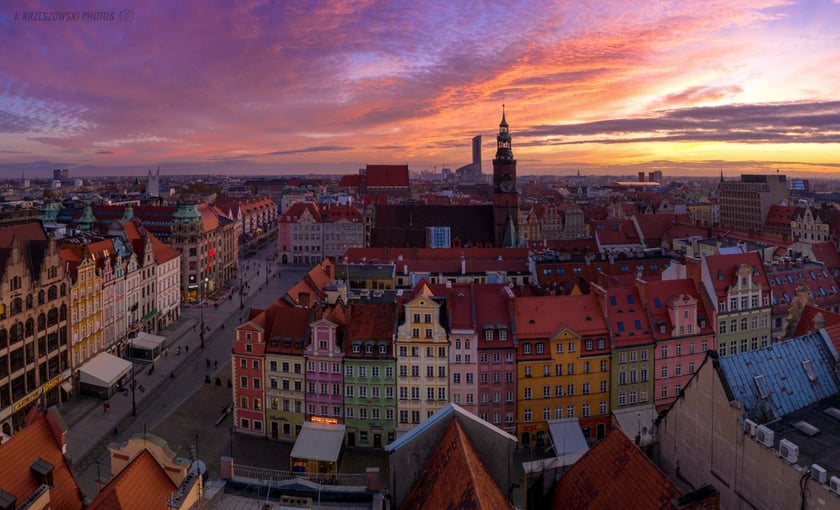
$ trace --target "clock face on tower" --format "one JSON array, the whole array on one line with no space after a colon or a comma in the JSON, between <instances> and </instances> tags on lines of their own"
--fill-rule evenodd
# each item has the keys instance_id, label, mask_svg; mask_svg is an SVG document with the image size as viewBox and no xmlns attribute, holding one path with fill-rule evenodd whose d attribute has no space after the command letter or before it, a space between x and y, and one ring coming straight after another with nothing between
<instances>
[{"instance_id":1,"label":"clock face on tower","mask_svg":"<svg viewBox=\"0 0 840 510\"><path fill-rule=\"evenodd\" d=\"M500 189L504 192L511 192L513 189L513 184L509 179L505 179L500 182Z\"/></svg>"}]
</instances>

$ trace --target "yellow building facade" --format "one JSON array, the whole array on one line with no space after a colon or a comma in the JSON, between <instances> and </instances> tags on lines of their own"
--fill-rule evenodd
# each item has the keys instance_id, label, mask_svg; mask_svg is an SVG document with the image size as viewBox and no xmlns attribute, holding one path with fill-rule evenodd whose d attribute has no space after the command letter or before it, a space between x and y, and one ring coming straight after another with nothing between
<instances>
[{"instance_id":1,"label":"yellow building facade","mask_svg":"<svg viewBox=\"0 0 840 510\"><path fill-rule=\"evenodd\" d=\"M397 371L397 394L398 400L397 431L398 435L409 430L426 419L449 402L449 341L447 333L440 321L440 304L427 295L421 295L405 304L405 321L398 327L395 344Z\"/></svg>"}]
</instances>

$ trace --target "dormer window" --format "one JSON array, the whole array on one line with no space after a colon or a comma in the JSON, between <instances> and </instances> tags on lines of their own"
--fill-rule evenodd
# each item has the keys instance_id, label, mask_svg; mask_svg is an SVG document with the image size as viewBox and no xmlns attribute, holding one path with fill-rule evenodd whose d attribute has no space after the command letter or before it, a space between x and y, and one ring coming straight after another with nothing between
<instances>
[{"instance_id":1,"label":"dormer window","mask_svg":"<svg viewBox=\"0 0 840 510\"><path fill-rule=\"evenodd\" d=\"M37 461L30 465L30 469L35 476L37 481L42 485L46 485L51 487L54 485L53 480L53 474L54 466L50 463L40 457Z\"/></svg>"},{"instance_id":2,"label":"dormer window","mask_svg":"<svg viewBox=\"0 0 840 510\"><path fill-rule=\"evenodd\" d=\"M353 344L352 347L352 352L357 354L361 352L360 345L358 344Z\"/></svg>"}]
</instances>

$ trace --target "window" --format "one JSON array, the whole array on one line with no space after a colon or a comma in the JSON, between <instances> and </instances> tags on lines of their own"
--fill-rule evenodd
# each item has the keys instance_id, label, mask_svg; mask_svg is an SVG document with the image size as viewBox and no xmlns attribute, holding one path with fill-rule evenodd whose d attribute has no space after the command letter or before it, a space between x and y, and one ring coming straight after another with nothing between
<instances>
[{"instance_id":1,"label":"window","mask_svg":"<svg viewBox=\"0 0 840 510\"><path fill-rule=\"evenodd\" d=\"M602 372L606 372L607 370L607 360L601 360L600 363L600 371Z\"/></svg>"},{"instance_id":2,"label":"window","mask_svg":"<svg viewBox=\"0 0 840 510\"><path fill-rule=\"evenodd\" d=\"M605 349L605 339L603 338L599 338L597 342L598 350L602 350Z\"/></svg>"},{"instance_id":3,"label":"window","mask_svg":"<svg viewBox=\"0 0 840 510\"><path fill-rule=\"evenodd\" d=\"M524 394L523 398L526 400L530 400L532 397L532 388L528 387L527 387L525 388L524 389Z\"/></svg>"},{"instance_id":4,"label":"window","mask_svg":"<svg viewBox=\"0 0 840 510\"><path fill-rule=\"evenodd\" d=\"M618 404L619 406L623 406L626 405L626 395L624 392L620 392L618 395Z\"/></svg>"},{"instance_id":5,"label":"window","mask_svg":"<svg viewBox=\"0 0 840 510\"><path fill-rule=\"evenodd\" d=\"M572 353L575 352L575 343L573 342L569 342L568 345L568 352Z\"/></svg>"},{"instance_id":6,"label":"window","mask_svg":"<svg viewBox=\"0 0 840 510\"><path fill-rule=\"evenodd\" d=\"M588 338L585 342L585 351L592 351L594 347L594 343L593 340L589 339Z\"/></svg>"},{"instance_id":7,"label":"window","mask_svg":"<svg viewBox=\"0 0 840 510\"><path fill-rule=\"evenodd\" d=\"M582 388L582 392L584 395L588 395L590 392L590 383L586 382L588 383L583 383Z\"/></svg>"},{"instance_id":8,"label":"window","mask_svg":"<svg viewBox=\"0 0 840 510\"><path fill-rule=\"evenodd\" d=\"M573 384L569 384L568 383L566 393L567 391L567 396L573 396L575 393L575 385Z\"/></svg>"},{"instance_id":9,"label":"window","mask_svg":"<svg viewBox=\"0 0 840 510\"><path fill-rule=\"evenodd\" d=\"M532 354L531 353L531 345L527 343L523 344L523 354L528 355Z\"/></svg>"},{"instance_id":10,"label":"window","mask_svg":"<svg viewBox=\"0 0 840 510\"><path fill-rule=\"evenodd\" d=\"M663 358L667 358L668 356L668 347L667 345L663 345L661 348L661 357Z\"/></svg>"},{"instance_id":11,"label":"window","mask_svg":"<svg viewBox=\"0 0 840 510\"><path fill-rule=\"evenodd\" d=\"M528 423L532 422L532 413L531 409L525 409L524 412L524 422Z\"/></svg>"},{"instance_id":12,"label":"window","mask_svg":"<svg viewBox=\"0 0 840 510\"><path fill-rule=\"evenodd\" d=\"M607 382L606 380L602 380L599 384L599 390L602 394L603 393L607 392Z\"/></svg>"},{"instance_id":13,"label":"window","mask_svg":"<svg viewBox=\"0 0 840 510\"><path fill-rule=\"evenodd\" d=\"M536 345L536 354L543 354L544 352L544 345L542 342L538 342Z\"/></svg>"},{"instance_id":14,"label":"window","mask_svg":"<svg viewBox=\"0 0 840 510\"><path fill-rule=\"evenodd\" d=\"M668 366L662 366L661 369L661 378L668 378Z\"/></svg>"}]
</instances>

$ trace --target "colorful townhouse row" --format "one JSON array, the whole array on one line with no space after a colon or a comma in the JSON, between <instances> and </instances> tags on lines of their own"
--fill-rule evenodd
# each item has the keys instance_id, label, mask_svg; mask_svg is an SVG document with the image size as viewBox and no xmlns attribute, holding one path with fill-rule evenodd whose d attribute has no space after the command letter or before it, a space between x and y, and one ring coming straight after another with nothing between
<instances>
[{"instance_id":1,"label":"colorful townhouse row","mask_svg":"<svg viewBox=\"0 0 840 510\"><path fill-rule=\"evenodd\" d=\"M302 307L280 299L264 310L254 309L235 332L232 371L235 428L237 432L294 441L305 421L345 425L347 445L382 448L451 402L517 437L521 446L548 444L548 420L577 417L585 436L593 440L604 437L611 427L610 411L637 406L665 406L676 398L715 341L713 324L695 284L689 279L661 281L636 281L627 286L597 287L588 295L532 296L521 288L489 283L419 284L409 291L389 290L372 297Z\"/></svg>"}]
</instances>

